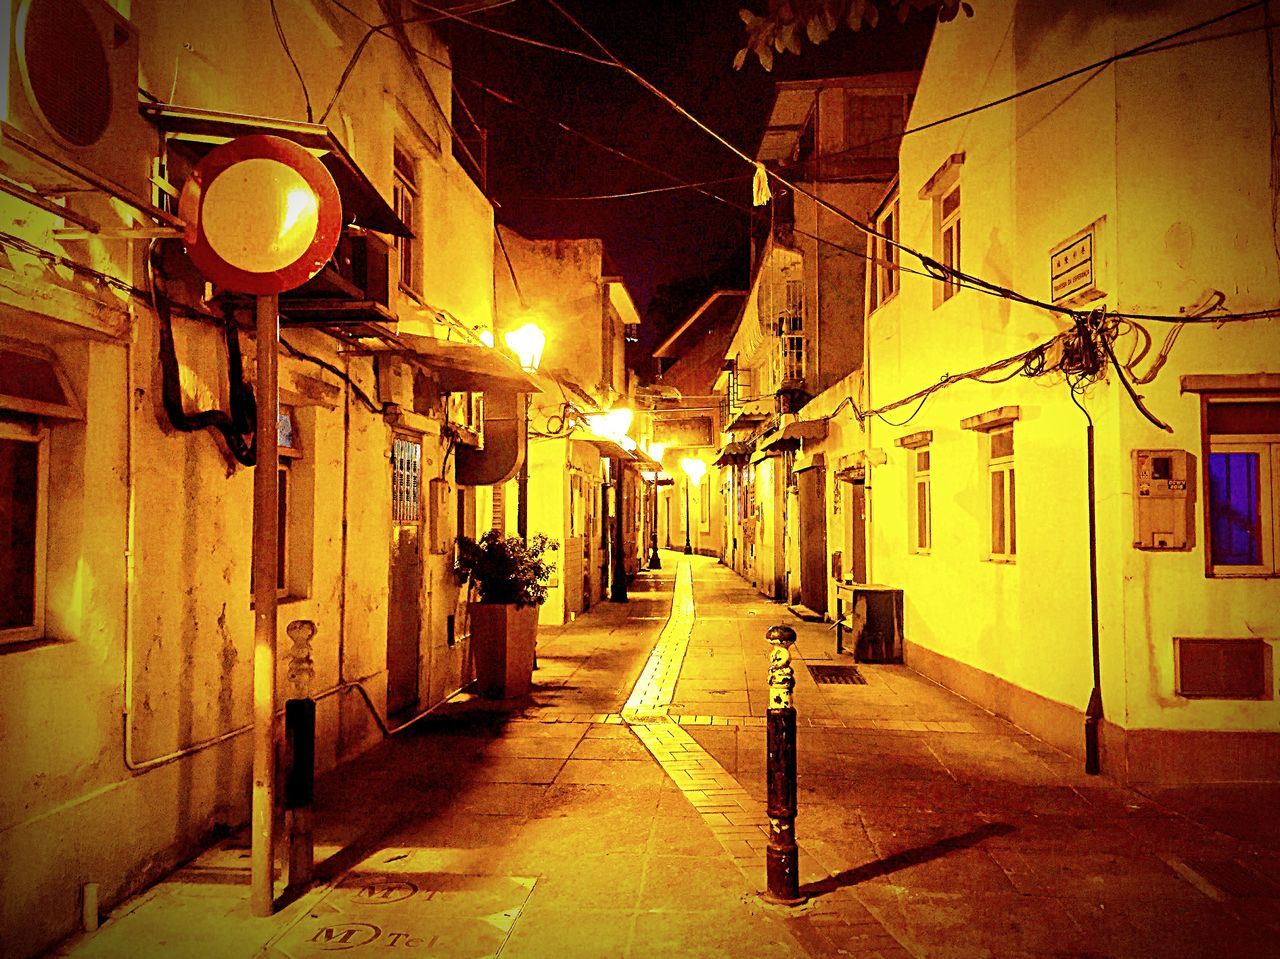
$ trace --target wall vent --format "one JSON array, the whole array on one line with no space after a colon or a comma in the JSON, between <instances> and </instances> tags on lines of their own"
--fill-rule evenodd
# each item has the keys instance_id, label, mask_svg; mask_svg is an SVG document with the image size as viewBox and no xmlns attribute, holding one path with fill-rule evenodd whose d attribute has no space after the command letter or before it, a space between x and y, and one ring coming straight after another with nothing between
<instances>
[{"instance_id":1,"label":"wall vent","mask_svg":"<svg viewBox=\"0 0 1280 959\"><path fill-rule=\"evenodd\" d=\"M1175 637L1176 689L1178 695L1191 698L1234 699L1268 699L1272 697L1272 657L1270 645L1266 640L1251 638L1191 638Z\"/></svg>"}]
</instances>

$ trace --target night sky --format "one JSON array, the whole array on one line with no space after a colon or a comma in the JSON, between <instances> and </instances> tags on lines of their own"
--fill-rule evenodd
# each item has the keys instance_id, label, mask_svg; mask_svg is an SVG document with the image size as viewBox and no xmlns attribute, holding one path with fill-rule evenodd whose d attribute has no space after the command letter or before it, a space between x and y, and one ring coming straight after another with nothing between
<instances>
[{"instance_id":1,"label":"night sky","mask_svg":"<svg viewBox=\"0 0 1280 959\"><path fill-rule=\"evenodd\" d=\"M750 169L619 70L519 43L458 23L446 29L454 56L456 89L489 133L488 191L498 207L499 220L532 237L601 236L614 264L626 278L643 314L659 285L727 267L724 278L746 282L747 215L689 190L611 201L578 202L537 198L615 193L671 185L658 174L600 150L554 127L545 118L552 118L692 183L739 176L739 180L709 188L749 206ZM564 5L623 60L749 154L754 155L778 80L920 68L932 27L931 19L917 14L905 26L888 17L876 30L839 31L822 47L805 46L802 56L780 55L770 75L751 57L742 71L733 71L732 60L744 39L738 0L564 0ZM543 0L516 0L475 17L496 28L593 53L599 53ZM542 116L503 104L468 81L478 82L510 96ZM764 0L748 3L762 12ZM649 329L645 341L662 332Z\"/></svg>"}]
</instances>

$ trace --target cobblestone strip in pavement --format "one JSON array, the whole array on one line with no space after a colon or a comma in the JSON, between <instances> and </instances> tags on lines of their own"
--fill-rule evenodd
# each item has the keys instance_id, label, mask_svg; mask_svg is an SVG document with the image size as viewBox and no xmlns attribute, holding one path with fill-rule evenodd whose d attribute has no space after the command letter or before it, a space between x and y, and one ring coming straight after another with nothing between
<instances>
[{"instance_id":1,"label":"cobblestone strip in pavement","mask_svg":"<svg viewBox=\"0 0 1280 959\"><path fill-rule=\"evenodd\" d=\"M757 885L763 875L768 820L762 803L753 800L731 775L692 738L668 712L694 625L695 613L691 566L685 561L678 566L670 616L622 712L622 718L688 800L745 876Z\"/></svg>"},{"instance_id":2,"label":"cobblestone strip in pavement","mask_svg":"<svg viewBox=\"0 0 1280 959\"><path fill-rule=\"evenodd\" d=\"M764 726L765 717L668 716L667 711L671 704L696 617L691 565L682 561L678 567L670 617L621 714L623 722L631 729L702 818L752 888L761 888L765 874L765 852L768 842L768 819L764 803L752 799L743 787L681 726L708 725ZM859 955L862 959L909 959L912 955L859 900L846 896L838 902L819 902L786 918L786 925L800 947L811 956ZM818 860L801 842L801 881L824 877ZM846 725L838 720L811 725Z\"/></svg>"}]
</instances>

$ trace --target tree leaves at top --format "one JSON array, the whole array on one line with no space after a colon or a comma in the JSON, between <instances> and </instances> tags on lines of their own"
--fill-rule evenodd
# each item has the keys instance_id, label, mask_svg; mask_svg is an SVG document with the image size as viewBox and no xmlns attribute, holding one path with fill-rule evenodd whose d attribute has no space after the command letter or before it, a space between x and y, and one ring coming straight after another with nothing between
<instances>
[{"instance_id":1,"label":"tree leaves at top","mask_svg":"<svg viewBox=\"0 0 1280 959\"><path fill-rule=\"evenodd\" d=\"M745 26L746 46L738 51L733 62L735 70L742 69L749 54L754 54L767 72L772 70L775 52L801 53L801 34L813 44L822 44L843 24L858 32L864 24L874 29L879 22L882 7L895 13L899 21L905 21L913 10L934 10L939 22L949 22L962 13L967 17L973 16L973 8L967 0L767 0L767 12L761 15L744 8L738 12Z\"/></svg>"}]
</instances>

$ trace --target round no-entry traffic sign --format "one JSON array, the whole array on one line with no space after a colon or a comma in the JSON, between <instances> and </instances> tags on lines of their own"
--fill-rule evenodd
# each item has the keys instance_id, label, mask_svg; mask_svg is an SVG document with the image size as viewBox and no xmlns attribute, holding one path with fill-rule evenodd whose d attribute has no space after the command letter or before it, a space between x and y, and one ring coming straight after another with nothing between
<instances>
[{"instance_id":1,"label":"round no-entry traffic sign","mask_svg":"<svg viewBox=\"0 0 1280 959\"><path fill-rule=\"evenodd\" d=\"M262 295L282 292L299 287L321 270L333 253L342 228L341 200L331 175L316 157L289 139L253 133L216 147L198 163L184 185L179 200L179 215L187 224L184 238L188 255L200 271L214 284L238 292Z\"/></svg>"}]
</instances>

